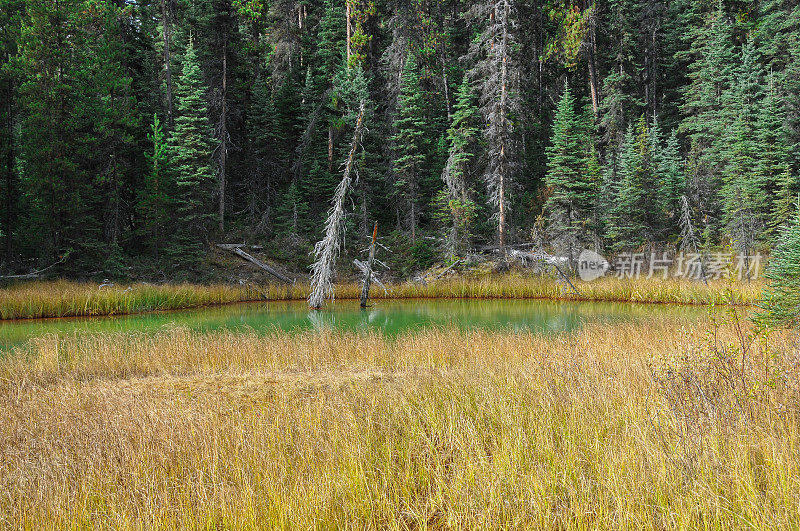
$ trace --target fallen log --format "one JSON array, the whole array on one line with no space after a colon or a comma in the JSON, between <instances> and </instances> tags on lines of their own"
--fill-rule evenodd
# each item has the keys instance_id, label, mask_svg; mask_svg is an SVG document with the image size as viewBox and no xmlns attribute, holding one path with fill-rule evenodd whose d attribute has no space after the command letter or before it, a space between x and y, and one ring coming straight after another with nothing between
<instances>
[{"instance_id":1,"label":"fallen log","mask_svg":"<svg viewBox=\"0 0 800 531\"><path fill-rule=\"evenodd\" d=\"M70 254L70 251L67 251L58 261L42 269L25 274L10 275L0 276L0 279L9 279L13 280L28 279L34 279L39 278L41 274L58 265L66 261Z\"/></svg>"},{"instance_id":2,"label":"fallen log","mask_svg":"<svg viewBox=\"0 0 800 531\"><path fill-rule=\"evenodd\" d=\"M245 244L217 244L217 247L221 249L226 250L262 269L276 278L288 284L294 284L294 280L290 279L272 267L259 260L240 248Z\"/></svg>"}]
</instances>

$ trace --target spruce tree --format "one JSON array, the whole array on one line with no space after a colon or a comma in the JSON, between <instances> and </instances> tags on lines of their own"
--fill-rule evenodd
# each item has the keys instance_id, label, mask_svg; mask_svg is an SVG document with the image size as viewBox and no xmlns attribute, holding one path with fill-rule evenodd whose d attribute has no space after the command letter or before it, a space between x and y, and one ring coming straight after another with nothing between
<instances>
[{"instance_id":1,"label":"spruce tree","mask_svg":"<svg viewBox=\"0 0 800 531\"><path fill-rule=\"evenodd\" d=\"M559 102L553 129L552 143L547 149L547 173L545 179L549 194L544 209L548 224L548 234L558 253L566 253L572 265L580 252L592 239L589 229L593 222L596 188L596 183L592 181L593 173L589 171L590 157L593 152L591 139L586 119L576 113L574 100L567 84Z\"/></svg>"},{"instance_id":2,"label":"spruce tree","mask_svg":"<svg viewBox=\"0 0 800 531\"><path fill-rule=\"evenodd\" d=\"M164 130L157 114L154 114L151 132L148 138L152 143L152 151L145 154L148 164L148 170L145 176L143 186L139 193L138 210L142 220L142 235L154 256L158 258L163 248L170 211L170 187L169 148Z\"/></svg>"},{"instance_id":3,"label":"spruce tree","mask_svg":"<svg viewBox=\"0 0 800 531\"><path fill-rule=\"evenodd\" d=\"M465 74L457 94L452 123L447 133L448 156L442 176L445 186L440 202L440 216L450 224L451 229L447 248L453 256L466 250L470 234L470 227L475 211L475 205L471 197L471 174L476 145L479 134L478 130L479 116L468 75Z\"/></svg>"},{"instance_id":4,"label":"spruce tree","mask_svg":"<svg viewBox=\"0 0 800 531\"><path fill-rule=\"evenodd\" d=\"M735 83L723 96L724 110L730 122L723 147L719 151L723 165L721 194L723 199L723 221L737 249L746 256L752 253L753 248L762 236L767 223L770 206L767 188L763 178L758 174L757 161L760 155L757 142L756 127L759 103L762 97L761 86L761 74L755 47L751 41L745 44L740 65L736 69Z\"/></svg>"},{"instance_id":5,"label":"spruce tree","mask_svg":"<svg viewBox=\"0 0 800 531\"><path fill-rule=\"evenodd\" d=\"M796 327L800 322L800 214L797 203L794 216L789 224L781 229L779 240L777 245L773 252L765 275L768 281L767 287L765 288L763 301L760 305L761 311L758 316L758 320L763 324L774 327Z\"/></svg>"},{"instance_id":6,"label":"spruce tree","mask_svg":"<svg viewBox=\"0 0 800 531\"><path fill-rule=\"evenodd\" d=\"M397 132L393 137L396 155L394 162L396 197L403 200L407 206L407 225L410 230L412 241L416 241L416 236L422 202L420 193L427 140L425 135L427 128L423 98L420 88L419 75L416 59L413 53L409 53L403 70L398 101L398 115L393 124Z\"/></svg>"},{"instance_id":7,"label":"spruce tree","mask_svg":"<svg viewBox=\"0 0 800 531\"><path fill-rule=\"evenodd\" d=\"M254 82L246 126L248 131L248 153L250 157L250 170L248 174L246 198L246 210L254 233L264 234L272 222L270 213L279 172L276 162L277 129L275 108L270 88L269 76L263 72Z\"/></svg>"},{"instance_id":8,"label":"spruce tree","mask_svg":"<svg viewBox=\"0 0 800 531\"><path fill-rule=\"evenodd\" d=\"M633 249L645 242L645 228L641 206L643 202L643 189L639 181L639 175L643 163L640 151L637 148L637 136L633 125L629 125L624 138L618 158L619 159L617 175L618 183L615 187L615 191L607 218L606 231L606 237L612 242L611 249L615 251Z\"/></svg>"},{"instance_id":9,"label":"spruce tree","mask_svg":"<svg viewBox=\"0 0 800 531\"><path fill-rule=\"evenodd\" d=\"M656 144L653 148L659 153L653 157L656 164L659 213L661 219L660 234L663 239L671 241L677 238L680 233L679 221L681 212L681 198L686 192L686 186L684 168L684 162L680 154L680 146L677 133L674 129L669 136L665 145ZM654 139L659 136L657 134L653 134Z\"/></svg>"},{"instance_id":10,"label":"spruce tree","mask_svg":"<svg viewBox=\"0 0 800 531\"><path fill-rule=\"evenodd\" d=\"M211 131L206 115L206 107L203 96L205 88L201 77L200 68L193 41L190 37L183 60L181 74L176 85L176 114L175 127L169 138L170 152L174 174L175 221L169 253L176 266L183 271L195 269L197 261L202 257L203 245L208 233L209 225L213 220L212 211L212 192L215 180L211 157L213 149Z\"/></svg>"},{"instance_id":11,"label":"spruce tree","mask_svg":"<svg viewBox=\"0 0 800 531\"><path fill-rule=\"evenodd\" d=\"M724 162L724 153L728 141L724 132L725 116L722 105L723 93L731 87L733 74L732 68L736 63L732 42L732 28L723 3L719 0L715 12L707 18L703 29L692 28L695 36L689 53L693 59L688 68L689 83L684 89L684 104L680 107L684 117L678 130L687 136L694 153L695 173L698 189L712 192L704 199L703 208L709 211L717 209L717 192Z\"/></svg>"},{"instance_id":12,"label":"spruce tree","mask_svg":"<svg viewBox=\"0 0 800 531\"><path fill-rule=\"evenodd\" d=\"M779 238L781 229L791 223L795 203L800 192L800 182L792 173L787 163L784 170L778 180L778 187L775 198L773 202L773 208L770 217L770 229L773 240Z\"/></svg>"},{"instance_id":13,"label":"spruce tree","mask_svg":"<svg viewBox=\"0 0 800 531\"><path fill-rule=\"evenodd\" d=\"M767 88L759 104L759 109L755 127L755 150L757 154L755 168L759 184L766 193L771 212L769 217L765 220L769 227L769 236L774 237L778 235L773 230L789 220L789 209L796 194L791 177L790 136L785 105L778 93L775 74L770 73L766 79Z\"/></svg>"}]
</instances>

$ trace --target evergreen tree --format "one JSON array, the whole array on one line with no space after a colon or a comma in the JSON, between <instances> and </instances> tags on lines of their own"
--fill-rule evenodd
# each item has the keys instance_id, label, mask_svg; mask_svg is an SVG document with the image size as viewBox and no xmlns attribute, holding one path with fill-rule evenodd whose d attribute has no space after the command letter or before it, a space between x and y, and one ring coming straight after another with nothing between
<instances>
[{"instance_id":1,"label":"evergreen tree","mask_svg":"<svg viewBox=\"0 0 800 531\"><path fill-rule=\"evenodd\" d=\"M248 152L250 156L250 165L247 183L246 202L246 209L253 232L259 234L265 233L272 222L270 212L275 186L281 172L277 162L276 149L278 142L278 135L276 121L276 112L267 73L262 73L254 82L246 126L248 133Z\"/></svg>"},{"instance_id":2,"label":"evergreen tree","mask_svg":"<svg viewBox=\"0 0 800 531\"><path fill-rule=\"evenodd\" d=\"M548 233L557 251L566 254L572 265L580 252L593 239L590 230L593 220L596 189L589 166L593 156L592 142L586 119L575 112L575 103L568 85L565 85L564 93L560 99L553 128L552 144L547 150L547 174L545 180L548 190L548 197L544 208L548 223Z\"/></svg>"},{"instance_id":3,"label":"evergreen tree","mask_svg":"<svg viewBox=\"0 0 800 531\"><path fill-rule=\"evenodd\" d=\"M774 250L765 275L769 283L765 289L763 301L760 305L761 311L757 319L763 324L775 327L783 327L787 326L796 327L800 318L800 212L796 211L790 223L781 230L779 241ZM796 210L800 208L800 204L796 204Z\"/></svg>"},{"instance_id":4,"label":"evergreen tree","mask_svg":"<svg viewBox=\"0 0 800 531\"><path fill-rule=\"evenodd\" d=\"M420 215L421 199L420 195L427 143L425 135L427 127L423 99L420 89L418 68L414 54L409 52L402 74L400 93L398 100L398 115L393 124L397 132L392 139L395 145L396 156L394 162L396 197L403 200L407 206L407 225L411 233L412 241L416 241L416 234Z\"/></svg>"},{"instance_id":5,"label":"evergreen tree","mask_svg":"<svg viewBox=\"0 0 800 531\"><path fill-rule=\"evenodd\" d=\"M183 60L181 74L176 85L176 115L175 126L169 140L175 188L175 221L169 253L176 266L184 271L194 269L202 254L203 245L207 235L210 223L213 219L211 203L214 175L211 159L212 150L210 126L206 117L206 106L203 98L204 86L193 41L190 37Z\"/></svg>"},{"instance_id":6,"label":"evergreen tree","mask_svg":"<svg viewBox=\"0 0 800 531\"><path fill-rule=\"evenodd\" d=\"M19 207L19 185L16 164L18 141L16 137L16 126L19 116L18 88L20 79L24 77L12 67L11 60L17 56L21 29L24 2L20 0L0 0L0 28L4 28L0 35L0 125L0 186L3 194L0 203L0 211L2 211L2 233L4 241L4 253L6 264L10 263L14 257L13 239L16 231L17 211Z\"/></svg>"},{"instance_id":7,"label":"evergreen tree","mask_svg":"<svg viewBox=\"0 0 800 531\"><path fill-rule=\"evenodd\" d=\"M652 132L655 169L657 173L658 205L658 211L660 218L660 237L666 240L674 240L680 233L679 219L681 212L680 198L686 193L686 187L684 169L684 162L680 154L680 146L676 131L672 131L663 147L659 142L655 144L655 139L659 138L657 121Z\"/></svg>"},{"instance_id":8,"label":"evergreen tree","mask_svg":"<svg viewBox=\"0 0 800 531\"><path fill-rule=\"evenodd\" d=\"M157 114L155 113L148 138L152 143L152 151L145 154L148 162L148 167L143 186L139 194L138 210L142 220L142 235L157 259L163 249L170 212L170 189L169 148L164 130Z\"/></svg>"},{"instance_id":9,"label":"evergreen tree","mask_svg":"<svg viewBox=\"0 0 800 531\"><path fill-rule=\"evenodd\" d=\"M711 192L704 200L703 208L707 211L706 217L710 220L717 216L713 214L718 200L716 195L725 161L722 153L727 147L727 140L724 129L723 95L732 85L732 68L736 63L732 44L731 25L723 3L719 0L716 11L707 19L703 28L694 27L689 29L695 37L690 50L693 60L688 68L689 83L684 90L684 102L681 108L684 117L679 127L679 132L686 134L692 147L695 164L694 175L698 189Z\"/></svg>"},{"instance_id":10,"label":"evergreen tree","mask_svg":"<svg viewBox=\"0 0 800 531\"><path fill-rule=\"evenodd\" d=\"M791 181L791 162L789 152L789 136L787 115L784 103L779 97L774 74L769 74L766 79L767 85L764 95L758 103L759 108L755 126L754 146L756 154L755 171L760 186L764 191L772 214L767 221L771 231L786 222L790 218L788 209L795 195ZM782 201L782 205L774 204Z\"/></svg>"},{"instance_id":11,"label":"evergreen tree","mask_svg":"<svg viewBox=\"0 0 800 531\"><path fill-rule=\"evenodd\" d=\"M441 215L452 227L448 241L448 248L452 256L465 251L470 235L470 227L476 208L471 196L471 184L470 180L478 135L479 117L468 75L465 74L456 97L456 102L451 126L447 131L448 156L442 176L446 187L439 201L442 205L440 209Z\"/></svg>"},{"instance_id":12,"label":"evergreen tree","mask_svg":"<svg viewBox=\"0 0 800 531\"><path fill-rule=\"evenodd\" d=\"M612 199L606 222L606 236L612 243L611 250L633 249L645 242L644 234L645 228L641 211L637 208L642 202L643 189L639 185L638 178L642 162L641 155L637 148L637 141L634 129L630 124L625 135L619 155L619 167L617 173L618 183L613 187L614 195Z\"/></svg>"},{"instance_id":13,"label":"evergreen tree","mask_svg":"<svg viewBox=\"0 0 800 531\"><path fill-rule=\"evenodd\" d=\"M771 214L770 227L773 237L780 236L780 230L784 227L791 223L795 203L800 192L800 184L796 176L792 175L788 164L778 181L778 189Z\"/></svg>"},{"instance_id":14,"label":"evergreen tree","mask_svg":"<svg viewBox=\"0 0 800 531\"><path fill-rule=\"evenodd\" d=\"M515 127L515 118L520 109L518 86L519 78L519 64L516 52L517 4L515 0L484 0L477 3L470 12L470 21L483 29L470 45L470 55L478 62L470 75L480 81L481 111L486 125L484 131L487 146L486 169L483 177L486 182L489 202L496 208L497 234L501 254L505 256L508 232L509 206L508 195L513 185L520 159L518 136Z\"/></svg>"},{"instance_id":15,"label":"evergreen tree","mask_svg":"<svg viewBox=\"0 0 800 531\"><path fill-rule=\"evenodd\" d=\"M111 44L104 32L109 6L104 4L90 10L81 0L62 1L29 3L20 38L19 64L27 74L20 88L22 110L20 155L23 175L22 184L32 208L25 230L29 237L27 241L38 258L51 261L71 249L80 250L70 262L70 267L80 270L104 262L110 251L104 240L104 218L109 200L114 201L103 179L116 161L109 161L110 156L120 155L117 141L108 142L109 138L121 133L114 105L125 105L127 79L119 74L112 49L101 49ZM112 96L114 85L120 90L119 99Z\"/></svg>"},{"instance_id":16,"label":"evergreen tree","mask_svg":"<svg viewBox=\"0 0 800 531\"><path fill-rule=\"evenodd\" d=\"M747 42L742 51L742 61L736 70L735 83L723 97L726 114L730 116L731 124L725 139L726 145L719 150L724 165L721 192L724 208L723 221L738 250L748 256L765 229L770 206L766 184L757 170L758 147L756 133L756 123L759 103L762 96L760 68L752 42Z\"/></svg>"}]
</instances>

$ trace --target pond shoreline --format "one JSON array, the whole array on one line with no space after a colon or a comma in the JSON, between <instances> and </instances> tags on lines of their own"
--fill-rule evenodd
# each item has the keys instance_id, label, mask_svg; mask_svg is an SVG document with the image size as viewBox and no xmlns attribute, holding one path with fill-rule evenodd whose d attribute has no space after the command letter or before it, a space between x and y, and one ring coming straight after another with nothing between
<instances>
[{"instance_id":1,"label":"pond shoreline","mask_svg":"<svg viewBox=\"0 0 800 531\"><path fill-rule=\"evenodd\" d=\"M307 286L290 286L270 285L263 287L180 285L133 285L99 289L94 285L60 281L49 283L36 282L0 290L0 321L101 317L166 312L216 307L239 303L253 303L299 301L305 300L308 292ZM390 286L389 293L375 292L372 300L538 300L560 302L603 302L693 306L732 305L745 307L757 304L761 293L761 283L716 283L706 286L688 282L660 281L649 279L632 280L606 279L578 284L582 292L580 296L561 293L561 286L556 280L506 275L485 277L458 277L424 285L407 283ZM359 299L360 287L354 283L340 286L335 301L355 301Z\"/></svg>"}]
</instances>

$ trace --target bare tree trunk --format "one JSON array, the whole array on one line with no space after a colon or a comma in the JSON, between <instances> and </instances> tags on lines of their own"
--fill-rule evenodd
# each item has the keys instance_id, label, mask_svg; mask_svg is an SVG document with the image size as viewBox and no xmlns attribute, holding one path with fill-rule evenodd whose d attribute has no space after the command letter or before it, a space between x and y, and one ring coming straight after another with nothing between
<instances>
[{"instance_id":1,"label":"bare tree trunk","mask_svg":"<svg viewBox=\"0 0 800 531\"><path fill-rule=\"evenodd\" d=\"M411 235L412 243L416 243L417 214L417 206L415 201L411 201Z\"/></svg>"},{"instance_id":2,"label":"bare tree trunk","mask_svg":"<svg viewBox=\"0 0 800 531\"><path fill-rule=\"evenodd\" d=\"M366 308L368 300L372 277L372 273L374 262L378 224L376 220L374 227L368 260L361 294L360 303L360 308Z\"/></svg>"},{"instance_id":3,"label":"bare tree trunk","mask_svg":"<svg viewBox=\"0 0 800 531\"><path fill-rule=\"evenodd\" d=\"M333 138L334 134L332 126L328 126L328 172L333 172L333 153L334 149L333 142Z\"/></svg>"},{"instance_id":4,"label":"bare tree trunk","mask_svg":"<svg viewBox=\"0 0 800 531\"><path fill-rule=\"evenodd\" d=\"M590 19L588 34L588 52L587 57L589 76L590 91L594 118L597 119L599 110L599 98L598 79L596 61L597 50L596 49L596 14L592 12ZM586 9L596 9L593 4L589 4Z\"/></svg>"},{"instance_id":5,"label":"bare tree trunk","mask_svg":"<svg viewBox=\"0 0 800 531\"><path fill-rule=\"evenodd\" d=\"M166 93L167 101L167 110L168 126L171 131L174 125L172 83L170 49L170 37L171 33L169 19L169 14L167 4L168 0L161 0L162 21L163 47L165 70Z\"/></svg>"},{"instance_id":6,"label":"bare tree trunk","mask_svg":"<svg viewBox=\"0 0 800 531\"><path fill-rule=\"evenodd\" d=\"M503 11L501 20L503 49L502 50L501 75L500 116L502 125L506 123L507 118L508 96L508 34L509 30L508 26L509 8L508 2L504 2L502 9ZM506 207L505 203L506 191L505 179L506 163L506 148L505 144L506 136L503 134L503 142L500 147L499 194L499 221L498 226L500 251L504 260L506 256Z\"/></svg>"},{"instance_id":7,"label":"bare tree trunk","mask_svg":"<svg viewBox=\"0 0 800 531\"><path fill-rule=\"evenodd\" d=\"M365 102L361 101L350 150L344 166L342 179L335 192L331 208L325 226L325 234L322 240L315 245L314 253L315 261L311 268L311 293L308 300L311 309L321 309L326 298L333 298L334 289L333 280L336 260L339 254L344 226L344 212L345 202L352 180L355 162L355 157L361 138L365 108Z\"/></svg>"},{"instance_id":8,"label":"bare tree trunk","mask_svg":"<svg viewBox=\"0 0 800 531\"><path fill-rule=\"evenodd\" d=\"M448 123L452 122L452 108L450 96L449 91L447 70L445 57L443 53L442 60L442 78L444 93L447 115L448 119Z\"/></svg>"},{"instance_id":9,"label":"bare tree trunk","mask_svg":"<svg viewBox=\"0 0 800 531\"><path fill-rule=\"evenodd\" d=\"M351 2L355 0L345 0L346 6L346 46L347 62L348 66L350 63L352 52L352 31L351 8Z\"/></svg>"},{"instance_id":10,"label":"bare tree trunk","mask_svg":"<svg viewBox=\"0 0 800 531\"><path fill-rule=\"evenodd\" d=\"M227 46L228 37L226 33L223 41L222 54L222 63L223 67L222 78L222 92L221 111L219 127L220 140L219 177L219 210L218 214L219 218L219 230L221 234L224 233L225 227L226 178L227 166L228 142L227 117Z\"/></svg>"}]
</instances>

